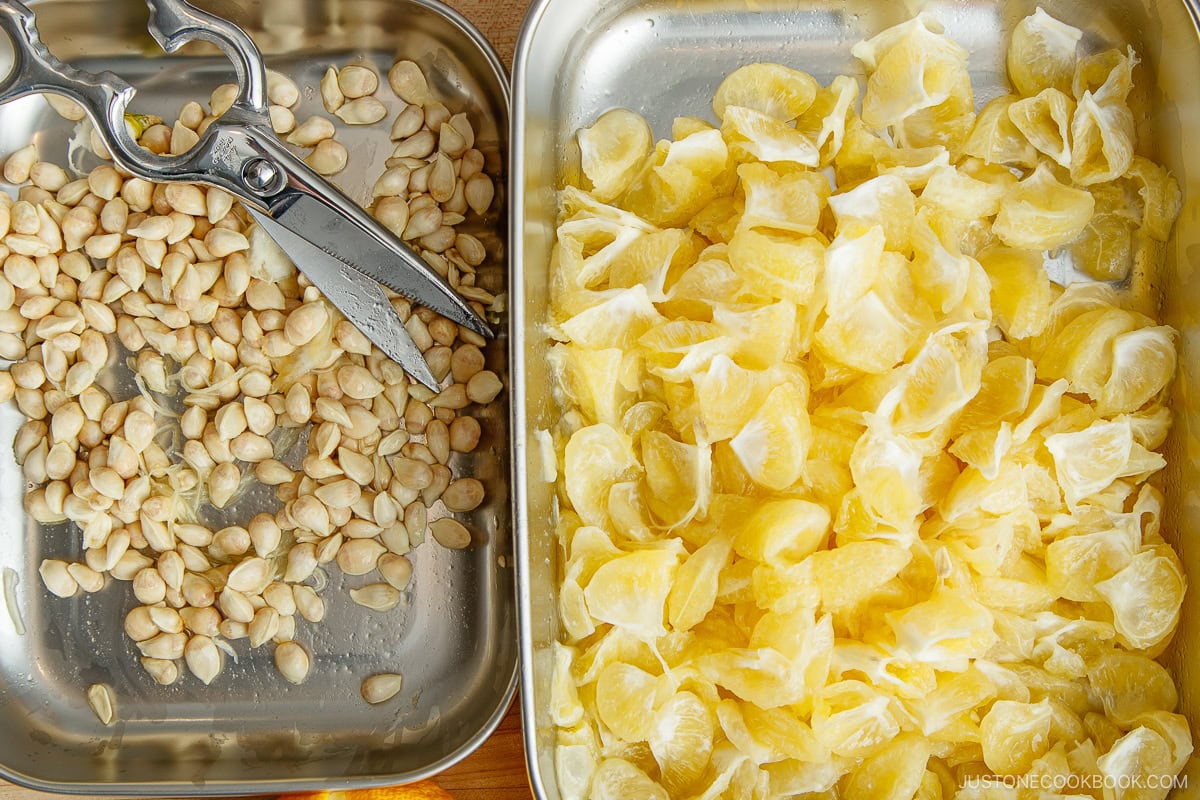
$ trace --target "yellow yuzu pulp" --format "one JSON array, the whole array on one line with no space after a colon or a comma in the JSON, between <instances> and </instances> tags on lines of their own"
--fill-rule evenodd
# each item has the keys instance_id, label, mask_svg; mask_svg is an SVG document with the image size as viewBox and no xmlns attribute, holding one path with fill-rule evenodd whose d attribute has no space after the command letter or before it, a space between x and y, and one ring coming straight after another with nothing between
<instances>
[{"instance_id":1,"label":"yellow yuzu pulp","mask_svg":"<svg viewBox=\"0 0 1200 800\"><path fill-rule=\"evenodd\" d=\"M566 412L556 426L561 641L549 655L558 784L565 800L768 798L799 795L905 799L950 797L970 776L1005 775L1033 782L1077 776L1125 780L1180 771L1193 747L1170 674L1154 660L1176 628L1186 584L1179 559L1162 538L1162 496L1146 482L1166 464L1158 453L1171 422L1164 400L1177 366L1175 332L1145 315L1151 304L1123 288L1083 280L1060 287L1047 271L1047 255L1092 278L1119 281L1154 258L1180 209L1180 189L1168 172L1135 153L1128 106L1136 55L1113 50L1080 57L1081 32L1039 11L1015 26L1007 56L1014 93L991 100L976 116L966 54L927 13L853 47L869 73L859 113L857 82L843 75L826 87L784 64L751 64L727 76L713 99L716 122L682 116L656 145L645 119L614 109L579 134L584 188L564 187L551 288L551 362Z\"/></svg>"}]
</instances>

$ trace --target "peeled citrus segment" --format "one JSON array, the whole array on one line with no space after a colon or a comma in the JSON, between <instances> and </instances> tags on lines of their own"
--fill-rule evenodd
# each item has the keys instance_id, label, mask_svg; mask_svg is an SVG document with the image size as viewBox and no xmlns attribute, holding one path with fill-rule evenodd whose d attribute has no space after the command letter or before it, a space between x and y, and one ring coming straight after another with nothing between
<instances>
[{"instance_id":1,"label":"peeled citrus segment","mask_svg":"<svg viewBox=\"0 0 1200 800\"><path fill-rule=\"evenodd\" d=\"M818 504L798 499L781 499L767 502L740 526L733 541L733 547L740 556L765 563L775 563L780 560L800 561L818 549L827 539L831 519L828 510Z\"/></svg>"},{"instance_id":2,"label":"peeled citrus segment","mask_svg":"<svg viewBox=\"0 0 1200 800\"><path fill-rule=\"evenodd\" d=\"M655 705L657 678L633 665L621 662L614 662L607 665L600 673L596 681L595 692L596 708L600 719L615 735L628 742L644 741L649 736L655 723Z\"/></svg>"},{"instance_id":3,"label":"peeled citrus segment","mask_svg":"<svg viewBox=\"0 0 1200 800\"><path fill-rule=\"evenodd\" d=\"M1131 427L1127 418L1111 422L1099 421L1076 433L1060 433L1046 438L1045 445L1054 458L1056 472L1068 504L1073 506L1086 497L1102 490L1118 478L1156 471L1166 465L1161 456L1147 451L1133 440Z\"/></svg>"},{"instance_id":4,"label":"peeled citrus segment","mask_svg":"<svg viewBox=\"0 0 1200 800\"><path fill-rule=\"evenodd\" d=\"M901 178L914 191L921 189L936 171L949 166L950 156L949 151L942 144L918 147L908 147L900 149L885 149L880 152L876 161L876 167L879 175L889 174Z\"/></svg>"},{"instance_id":5,"label":"peeled citrus segment","mask_svg":"<svg viewBox=\"0 0 1200 800\"><path fill-rule=\"evenodd\" d=\"M658 302L665 298L665 288L672 283L688 268L695 263L702 249L700 241L689 232L678 229L670 229L651 233L634 240L613 259L608 275L609 287L613 289L643 285L653 302Z\"/></svg>"},{"instance_id":6,"label":"peeled citrus segment","mask_svg":"<svg viewBox=\"0 0 1200 800\"><path fill-rule=\"evenodd\" d=\"M1116 527L1105 530L1077 533L1060 538L1048 545L1045 556L1047 580L1051 588L1061 596L1069 600L1092 602L1103 599L1095 587L1126 567L1131 561L1138 546L1136 533Z\"/></svg>"},{"instance_id":7,"label":"peeled citrus segment","mask_svg":"<svg viewBox=\"0 0 1200 800\"><path fill-rule=\"evenodd\" d=\"M1087 186L1117 179L1126 173L1132 161L1134 150L1135 124L1132 112L1122 97L1111 98L1086 92L1081 98L1072 122L1072 156L1069 166L1072 180L1079 185Z\"/></svg>"},{"instance_id":8,"label":"peeled citrus segment","mask_svg":"<svg viewBox=\"0 0 1200 800\"><path fill-rule=\"evenodd\" d=\"M1165 640L1177 626L1186 584L1179 561L1169 547L1160 546L1140 552L1122 569L1107 579L1095 585L1095 590L1108 604L1113 611L1113 623L1127 646L1144 650L1152 648Z\"/></svg>"},{"instance_id":9,"label":"peeled citrus segment","mask_svg":"<svg viewBox=\"0 0 1200 800\"><path fill-rule=\"evenodd\" d=\"M828 181L821 173L777 167L773 168L761 163L740 164L738 172L745 195L745 205L740 224L749 227L766 228L809 236L815 232L831 188Z\"/></svg>"},{"instance_id":10,"label":"peeled citrus segment","mask_svg":"<svg viewBox=\"0 0 1200 800\"><path fill-rule=\"evenodd\" d=\"M1048 700L1037 703L1025 703L998 699L980 722L980 729L984 760L989 769L1000 775L1019 775L1029 770L1034 760L1044 754L1049 747L1052 710Z\"/></svg>"},{"instance_id":11,"label":"peeled citrus segment","mask_svg":"<svg viewBox=\"0 0 1200 800\"><path fill-rule=\"evenodd\" d=\"M681 793L694 786L703 775L712 753L716 720L713 711L694 693L682 690L657 708L654 723L648 738L651 751L660 768L663 784L672 793Z\"/></svg>"},{"instance_id":12,"label":"peeled citrus segment","mask_svg":"<svg viewBox=\"0 0 1200 800\"><path fill-rule=\"evenodd\" d=\"M1059 182L1045 164L1040 164L1032 174L1007 193L993 225L993 231L1004 243L1012 247L1031 250L1043 250L1054 249L1070 242L1080 234L1093 214L1095 200L1089 192L1067 186Z\"/></svg>"},{"instance_id":13,"label":"peeled citrus segment","mask_svg":"<svg viewBox=\"0 0 1200 800\"><path fill-rule=\"evenodd\" d=\"M954 441L948 450L952 455L969 466L976 468L985 479L994 480L998 477L1003 459L1012 449L1012 427L1010 423L1004 422L998 425L982 428L977 427L968 429Z\"/></svg>"},{"instance_id":14,"label":"peeled citrus segment","mask_svg":"<svg viewBox=\"0 0 1200 800\"><path fill-rule=\"evenodd\" d=\"M1070 96L1056 88L1047 88L1035 95L1012 103L1008 110L1010 120L1032 145L1064 168L1070 168L1072 164L1072 121L1076 111L1075 101Z\"/></svg>"},{"instance_id":15,"label":"peeled citrus segment","mask_svg":"<svg viewBox=\"0 0 1200 800\"><path fill-rule=\"evenodd\" d=\"M789 121L798 117L812 105L817 93L818 85L812 77L805 73L778 64L768 63L756 63L739 68L725 78L714 95L713 109L719 119L725 120L728 106L749 108L782 121Z\"/></svg>"},{"instance_id":16,"label":"peeled citrus segment","mask_svg":"<svg viewBox=\"0 0 1200 800\"><path fill-rule=\"evenodd\" d=\"M1129 169L1129 177L1138 187L1138 193L1142 201L1142 229L1154 240L1167 242L1172 227L1181 207L1181 191L1175 178L1162 167L1140 156L1134 156Z\"/></svg>"},{"instance_id":17,"label":"peeled citrus segment","mask_svg":"<svg viewBox=\"0 0 1200 800\"><path fill-rule=\"evenodd\" d=\"M878 752L868 757L849 776L842 796L850 800L912 800L920 787L926 772L926 766L931 753L931 745L925 738L913 733L901 733Z\"/></svg>"},{"instance_id":18,"label":"peeled citrus segment","mask_svg":"<svg viewBox=\"0 0 1200 800\"><path fill-rule=\"evenodd\" d=\"M814 562L810 559L794 565L782 565L760 564L755 567L755 562L748 560L741 562L752 567L749 586L752 597L757 606L768 611L789 612L818 605L822 601L814 572Z\"/></svg>"},{"instance_id":19,"label":"peeled citrus segment","mask_svg":"<svg viewBox=\"0 0 1200 800\"><path fill-rule=\"evenodd\" d=\"M579 131L578 141L581 152L583 173L592 182L594 195L600 200L608 202L620 195L632 182L653 150L653 136L649 125L641 115L626 109L613 109L600 116L594 124Z\"/></svg>"},{"instance_id":20,"label":"peeled citrus segment","mask_svg":"<svg viewBox=\"0 0 1200 800\"><path fill-rule=\"evenodd\" d=\"M643 333L663 319L651 302L644 286L639 285L629 289L615 290L603 301L569 319L561 325L562 332L572 341L582 346L594 349L615 348L629 349Z\"/></svg>"},{"instance_id":21,"label":"peeled citrus segment","mask_svg":"<svg viewBox=\"0 0 1200 800\"><path fill-rule=\"evenodd\" d=\"M697 516L704 517L713 492L711 451L707 444L688 444L674 439L662 432L650 431L644 434L641 441L641 460L645 470L645 482L649 491L645 502L656 518L665 528L674 528L687 523Z\"/></svg>"},{"instance_id":22,"label":"peeled citrus segment","mask_svg":"<svg viewBox=\"0 0 1200 800\"><path fill-rule=\"evenodd\" d=\"M889 697L862 681L845 680L827 685L816 698L812 718L813 731L819 741L837 755L854 758L864 757L880 750L899 733L899 725L889 708Z\"/></svg>"},{"instance_id":23,"label":"peeled citrus segment","mask_svg":"<svg viewBox=\"0 0 1200 800\"><path fill-rule=\"evenodd\" d=\"M870 291L878 275L885 244L885 234L881 225L863 228L857 227L839 234L824 252L824 275L827 313L834 318L846 315L856 302Z\"/></svg>"},{"instance_id":24,"label":"peeled citrus segment","mask_svg":"<svg viewBox=\"0 0 1200 800\"><path fill-rule=\"evenodd\" d=\"M599 746L591 724L585 723L574 728L558 730L555 752L555 771L561 797L565 800L585 800L588 796L589 787L599 759Z\"/></svg>"},{"instance_id":25,"label":"peeled citrus segment","mask_svg":"<svg viewBox=\"0 0 1200 800\"><path fill-rule=\"evenodd\" d=\"M931 335L918 355L905 367L899 383L880 402L877 412L879 418L889 420L894 431L906 435L926 433L951 420L979 391L987 349L985 333L980 325L973 330L957 331L950 329Z\"/></svg>"},{"instance_id":26,"label":"peeled citrus segment","mask_svg":"<svg viewBox=\"0 0 1200 800\"><path fill-rule=\"evenodd\" d=\"M804 237L757 228L737 230L729 246L729 259L734 270L755 293L772 300L784 299L797 304L808 303L812 297L824 260L824 246L814 237Z\"/></svg>"},{"instance_id":27,"label":"peeled citrus segment","mask_svg":"<svg viewBox=\"0 0 1200 800\"><path fill-rule=\"evenodd\" d=\"M1186 718L1181 715L1163 711L1155 711L1139 715L1135 721L1135 725L1152 730L1159 734L1168 745L1171 753L1171 764L1166 774L1178 775L1186 765L1189 757L1193 750L1191 731Z\"/></svg>"},{"instance_id":28,"label":"peeled citrus segment","mask_svg":"<svg viewBox=\"0 0 1200 800\"><path fill-rule=\"evenodd\" d=\"M772 390L754 416L729 443L749 476L757 483L769 489L780 491L794 484L801 477L811 437L810 425L805 400L801 392L791 384L779 386Z\"/></svg>"},{"instance_id":29,"label":"peeled citrus segment","mask_svg":"<svg viewBox=\"0 0 1200 800\"><path fill-rule=\"evenodd\" d=\"M819 591L823 607L833 612L852 609L865 601L884 584L891 580L910 562L912 554L903 547L878 541L850 542L830 550L815 552L808 560L812 565L813 576Z\"/></svg>"},{"instance_id":30,"label":"peeled citrus segment","mask_svg":"<svg viewBox=\"0 0 1200 800\"><path fill-rule=\"evenodd\" d=\"M815 144L803 134L784 122L768 114L749 108L731 105L724 110L723 122L721 132L733 154L745 160L752 158L770 164L793 164L814 167L820 163L820 154Z\"/></svg>"},{"instance_id":31,"label":"peeled citrus segment","mask_svg":"<svg viewBox=\"0 0 1200 800\"><path fill-rule=\"evenodd\" d=\"M713 310L713 320L734 342L733 358L741 365L756 369L767 369L791 357L798 350L795 338L786 334L796 329L797 319L797 306L788 300L761 306L716 306Z\"/></svg>"},{"instance_id":32,"label":"peeled citrus segment","mask_svg":"<svg viewBox=\"0 0 1200 800\"><path fill-rule=\"evenodd\" d=\"M942 34L940 25L930 16L923 14L911 20L886 30L869 40L855 44L850 52L863 62L870 74L864 96L862 118L870 127L880 129L897 124L920 110L934 107L944 102L957 90L961 90L962 78L966 75L967 51Z\"/></svg>"},{"instance_id":33,"label":"peeled citrus segment","mask_svg":"<svg viewBox=\"0 0 1200 800\"><path fill-rule=\"evenodd\" d=\"M1040 254L1030 250L996 247L980 253L979 259L991 282L991 303L996 323L1010 339L1025 339L1042 333L1050 319L1050 308L1053 297L1049 277L1044 268Z\"/></svg>"},{"instance_id":34,"label":"peeled citrus segment","mask_svg":"<svg viewBox=\"0 0 1200 800\"><path fill-rule=\"evenodd\" d=\"M988 163L1016 167L1034 167L1038 161L1037 150L1025 137L1009 116L1009 109L1019 98L1011 94L993 99L987 104L977 118L963 148L964 152Z\"/></svg>"},{"instance_id":35,"label":"peeled citrus segment","mask_svg":"<svg viewBox=\"0 0 1200 800\"><path fill-rule=\"evenodd\" d=\"M1158 798L1166 796L1170 783L1167 777L1175 773L1169 772L1172 754L1169 745L1159 734L1150 728L1142 727L1130 731L1113 744L1112 748L1097 760L1097 767L1106 785L1127 786L1135 787L1130 791L1124 792L1122 796L1134 798Z\"/></svg>"},{"instance_id":36,"label":"peeled citrus segment","mask_svg":"<svg viewBox=\"0 0 1200 800\"><path fill-rule=\"evenodd\" d=\"M994 216L999 210L1005 188L1000 185L979 180L953 167L944 167L935 171L926 183L920 197L921 203L934 205L958 218L970 220Z\"/></svg>"},{"instance_id":37,"label":"peeled citrus segment","mask_svg":"<svg viewBox=\"0 0 1200 800\"><path fill-rule=\"evenodd\" d=\"M720 574L729 563L732 550L729 536L717 534L693 552L679 568L675 581L667 600L668 618L674 630L688 630L700 623L712 609L716 601Z\"/></svg>"},{"instance_id":38,"label":"peeled citrus segment","mask_svg":"<svg viewBox=\"0 0 1200 800\"><path fill-rule=\"evenodd\" d=\"M636 551L611 560L598 569L583 591L590 615L600 621L620 626L633 635L649 640L664 635L666 631L663 621L665 603L678 567L678 557L676 551L665 549L653 549Z\"/></svg>"},{"instance_id":39,"label":"peeled citrus segment","mask_svg":"<svg viewBox=\"0 0 1200 800\"><path fill-rule=\"evenodd\" d=\"M1099 303L1085 302L1080 305L1081 312L1060 326L1057 333L1048 344L1037 366L1038 378L1045 380L1067 379L1071 392L1099 399L1112 372L1113 344L1117 337L1143 326L1149 320L1132 312ZM1096 306L1087 311L1089 305Z\"/></svg>"},{"instance_id":40,"label":"peeled citrus segment","mask_svg":"<svg viewBox=\"0 0 1200 800\"><path fill-rule=\"evenodd\" d=\"M958 671L965 669L972 659L983 657L997 641L993 628L993 617L989 610L965 594L948 591L937 591L930 599L887 615L888 623L895 634L897 646L914 660L945 670Z\"/></svg>"},{"instance_id":41,"label":"peeled citrus segment","mask_svg":"<svg viewBox=\"0 0 1200 800\"><path fill-rule=\"evenodd\" d=\"M837 221L839 235L843 233L854 233L877 226L881 227L885 234L887 249L905 253L910 247L910 235L911 225L916 213L914 195L902 178L892 175L883 175L859 185L849 191L836 194L829 198L829 204Z\"/></svg>"},{"instance_id":42,"label":"peeled citrus segment","mask_svg":"<svg viewBox=\"0 0 1200 800\"><path fill-rule=\"evenodd\" d=\"M981 671L973 667L959 673L938 673L936 687L925 698L918 710L921 731L928 736L940 730L960 715L984 704L995 697L996 685Z\"/></svg>"},{"instance_id":43,"label":"peeled citrus segment","mask_svg":"<svg viewBox=\"0 0 1200 800\"><path fill-rule=\"evenodd\" d=\"M1133 724L1139 715L1154 711L1173 711L1178 702L1178 695L1170 673L1161 665L1146 656L1111 650L1089 665L1087 675L1091 689L1102 704L1105 715L1118 725L1127 726Z\"/></svg>"},{"instance_id":44,"label":"peeled citrus segment","mask_svg":"<svg viewBox=\"0 0 1200 800\"><path fill-rule=\"evenodd\" d=\"M858 82L847 76L841 75L834 78L828 87L819 90L812 105L796 121L797 130L814 143L819 151L821 165L827 165L837 156L844 140L847 121L851 115L860 92Z\"/></svg>"},{"instance_id":45,"label":"peeled citrus segment","mask_svg":"<svg viewBox=\"0 0 1200 800\"><path fill-rule=\"evenodd\" d=\"M590 800L628 800L635 797L641 800L669 800L668 792L660 785L654 781L642 770L629 761L618 758L605 758L594 773L591 785Z\"/></svg>"},{"instance_id":46,"label":"peeled citrus segment","mask_svg":"<svg viewBox=\"0 0 1200 800\"><path fill-rule=\"evenodd\" d=\"M1077 99L1082 98L1088 92L1098 95L1102 93L1109 98L1124 100L1133 87L1132 70L1140 61L1130 46L1125 52L1115 48L1086 56L1078 61L1072 83L1072 91Z\"/></svg>"},{"instance_id":47,"label":"peeled citrus segment","mask_svg":"<svg viewBox=\"0 0 1200 800\"><path fill-rule=\"evenodd\" d=\"M685 271L669 290L666 302L659 305L664 314L673 317L681 317L701 321L711 320L714 306L718 303L737 298L743 291L744 283L729 264L727 259L706 257L702 254L700 260Z\"/></svg>"},{"instance_id":48,"label":"peeled citrus segment","mask_svg":"<svg viewBox=\"0 0 1200 800\"><path fill-rule=\"evenodd\" d=\"M564 460L564 481L567 495L576 511L588 525L602 525L606 517L607 494L612 484L638 475L641 471L629 438L609 425L599 424L575 431L566 445Z\"/></svg>"},{"instance_id":49,"label":"peeled citrus segment","mask_svg":"<svg viewBox=\"0 0 1200 800\"><path fill-rule=\"evenodd\" d=\"M706 678L740 698L765 708L774 708L800 702L806 695L807 691L802 675L798 675L792 663L783 655L771 648L728 648L702 656L697 663L699 670Z\"/></svg>"},{"instance_id":50,"label":"peeled citrus segment","mask_svg":"<svg viewBox=\"0 0 1200 800\"><path fill-rule=\"evenodd\" d=\"M925 505L922 490L921 468L924 457L918 446L909 439L886 430L881 426L867 431L857 442L849 463L856 487L860 490L865 503L878 518L898 527L908 526Z\"/></svg>"},{"instance_id":51,"label":"peeled citrus segment","mask_svg":"<svg viewBox=\"0 0 1200 800\"><path fill-rule=\"evenodd\" d=\"M1028 408L1035 380L1036 367L1030 359L1017 355L1009 355L991 360L983 367L979 391L965 407L957 422L956 430L966 432L983 425L991 425L1003 421L1014 421Z\"/></svg>"},{"instance_id":52,"label":"peeled citrus segment","mask_svg":"<svg viewBox=\"0 0 1200 800\"><path fill-rule=\"evenodd\" d=\"M1100 394L1097 409L1100 414L1111 415L1136 411L1163 391L1175 375L1177 361L1175 345L1176 330L1163 326L1154 326L1124 333L1115 337L1112 342L1112 364L1111 371Z\"/></svg>"},{"instance_id":53,"label":"peeled citrus segment","mask_svg":"<svg viewBox=\"0 0 1200 800\"><path fill-rule=\"evenodd\" d=\"M1081 31L1052 17L1039 7L1035 12L1018 23L1013 30L1007 54L1007 63L1009 78L1020 93L1026 96L1032 96L1047 88L1055 88L1064 92L1070 92L1077 62L1077 47L1082 35Z\"/></svg>"},{"instance_id":54,"label":"peeled citrus segment","mask_svg":"<svg viewBox=\"0 0 1200 800\"><path fill-rule=\"evenodd\" d=\"M570 398L590 423L602 423L619 428L623 414L633 402L634 394L628 387L631 383L629 379L637 377L636 360L617 348L592 350L568 344L551 348L550 362L557 368L560 383L566 390Z\"/></svg>"},{"instance_id":55,"label":"peeled citrus segment","mask_svg":"<svg viewBox=\"0 0 1200 800\"><path fill-rule=\"evenodd\" d=\"M554 664L551 685L551 719L558 727L570 727L576 724L583 718L584 710L579 698L571 672L571 667L577 654L576 649L554 641L553 648L553 656Z\"/></svg>"},{"instance_id":56,"label":"peeled citrus segment","mask_svg":"<svg viewBox=\"0 0 1200 800\"><path fill-rule=\"evenodd\" d=\"M1071 253L1076 266L1089 277L1099 281L1122 281L1128 276L1133 265L1133 223L1121 214L1097 213L1071 247Z\"/></svg>"},{"instance_id":57,"label":"peeled citrus segment","mask_svg":"<svg viewBox=\"0 0 1200 800\"><path fill-rule=\"evenodd\" d=\"M765 400L773 385L770 373L760 370L750 370L740 367L726 355L722 354L713 358L705 372L693 378L706 439L713 442L731 438L741 431Z\"/></svg>"}]
</instances>

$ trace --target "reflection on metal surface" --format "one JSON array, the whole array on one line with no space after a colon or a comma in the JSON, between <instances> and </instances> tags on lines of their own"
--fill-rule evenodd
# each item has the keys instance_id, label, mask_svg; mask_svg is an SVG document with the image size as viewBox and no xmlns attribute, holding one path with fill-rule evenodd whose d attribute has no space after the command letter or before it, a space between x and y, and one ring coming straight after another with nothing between
<instances>
[{"instance_id":1,"label":"reflection on metal surface","mask_svg":"<svg viewBox=\"0 0 1200 800\"><path fill-rule=\"evenodd\" d=\"M270 646L251 651L240 641L217 681L207 688L189 677L167 688L156 686L137 662L137 650L121 631L123 615L135 602L128 584L116 583L95 594L63 600L49 596L36 576L42 557L80 559L79 535L61 524L40 530L20 513L25 486L8 444L24 418L10 405L0 412L0 567L22 578L12 591L29 631L22 637L0 617L0 776L35 788L155 797L270 793L285 790L383 785L419 779L453 764L481 743L504 715L515 684L517 643L508 505L508 427L506 406L498 402L479 418L485 434L478 450L453 465L457 473L476 476L487 485L489 502L471 515L479 536L475 548L453 552L428 543L413 553L414 572L408 607L377 615L354 605L346 591L370 580L333 575L324 594L329 612L321 626L300 625L297 636L312 653L313 668L305 685L291 686L274 672ZM435 0L350 1L328 4L313 0L275 0L259 3L202 0L205 7L246 27L274 69L315 90L302 96L299 117L325 113L315 88L326 68L366 57L384 74L397 56L417 60L450 110L469 112L491 173L499 176L508 132L507 85L495 54L460 17ZM176 56L165 56L146 34L147 10L141 0L45 0L33 4L45 42L57 55L94 71L110 69L139 87L133 110L173 120L186 100L206 100L211 89L234 78L228 61L206 44L189 44ZM36 139L44 159L66 165L71 128L38 97L27 97L0 109L0 154ZM353 154L349 168L334 179L355 201L365 204L392 148L384 126L342 130L337 136ZM479 284L498 295L506 290L504 205L499 202L477 234L495 257L480 268ZM362 678L385 670L405 673L405 688L393 701L372 708L358 696ZM120 711L112 728L101 726L83 696L89 684L112 685ZM252 485L229 512L229 521L243 521L274 502L270 489ZM118 400L134 394L133 379L121 356L99 380ZM488 367L507 377L507 366L499 345L488 349ZM403 106L385 89L379 93L395 113ZM0 43L0 63L12 57Z\"/></svg>"},{"instance_id":2,"label":"reflection on metal surface","mask_svg":"<svg viewBox=\"0 0 1200 800\"><path fill-rule=\"evenodd\" d=\"M999 3L976 0L817 0L801 3L790 0L539 0L528 14L515 59L511 188L514 291L511 306L513 371L524 380L513 388L514 490L522 646L522 696L528 765L535 793L546 800L559 798L554 772L554 728L549 718L550 644L557 638L554 490L542 475L536 431L550 428L558 411L550 398L543 316L548 304L548 272L557 216L556 187L578 157L574 133L611 107L627 107L647 117L659 139L669 135L673 117L693 114L713 120L710 99L723 77L743 64L769 60L808 71L824 84L838 74L863 74L849 52L855 42L928 9L944 24L947 33L971 52L970 68L978 107L1008 90L1005 75L1007 32L1040 4L1050 14L1086 31L1083 46L1089 51L1132 44L1143 60L1138 84L1147 88L1136 100L1140 151L1170 168L1184 189L1185 206L1167 249L1166 272L1155 283L1164 296L1164 321L1182 331L1180 373L1172 399L1177 423L1167 448L1165 536L1175 545L1189 574L1200 575L1200 549L1187 543L1200 529L1200 461L1193 456L1200 446L1200 387L1195 385L1200 355L1200 199L1200 148L1183 148L1182 132L1200 130L1200 39L1197 32L1198 4L1193 0L1013 0ZM1181 687L1180 711L1193 720L1200 718L1200 688L1189 667L1200 643L1200 592L1190 593L1179 632L1164 659ZM1185 773L1191 781L1200 780L1200 768L1194 760Z\"/></svg>"}]
</instances>

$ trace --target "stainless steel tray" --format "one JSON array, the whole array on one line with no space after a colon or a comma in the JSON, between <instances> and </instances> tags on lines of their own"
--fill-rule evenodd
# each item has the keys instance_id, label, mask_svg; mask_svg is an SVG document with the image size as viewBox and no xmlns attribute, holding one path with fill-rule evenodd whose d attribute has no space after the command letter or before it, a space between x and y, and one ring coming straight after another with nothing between
<instances>
[{"instance_id":1,"label":"stainless steel tray","mask_svg":"<svg viewBox=\"0 0 1200 800\"><path fill-rule=\"evenodd\" d=\"M189 678L170 688L157 687L138 665L134 647L121 631L124 613L135 603L128 584L117 583L97 594L62 601L44 591L36 571L42 557L80 558L77 535L58 525L42 530L22 516L23 479L7 445L0 447L0 569L17 573L16 604L27 633L18 636L9 615L0 607L0 776L29 787L60 792L151 795L223 795L399 783L425 777L466 756L492 732L509 705L516 682L517 643L508 496L508 427L506 407L498 403L482 421L485 434L480 449L455 467L486 482L490 500L469 520L478 537L470 549L452 552L430 542L412 552L415 574L405 605L385 615L355 607L344 590L365 580L344 578L334 570L325 593L329 613L322 625L299 624L297 636L313 654L313 668L305 685L291 686L274 671L270 646L250 652L243 642L234 644L239 655L209 688ZM508 89L504 71L490 46L461 16L435 0L206 2L200 4L247 27L269 62L305 87L297 118L324 112L316 86L326 68L367 56L385 73L397 56L420 62L448 108L470 112L492 172L499 178L508 138ZM44 39L58 55L93 70L108 68L140 87L134 110L173 119L187 99L205 100L214 87L233 78L227 61L202 50L167 58L146 33L147 8L138 0L45 0L34 5ZM0 108L0 153L10 152L35 137L45 158L64 164L70 128L37 96ZM369 199L371 183L392 151L385 127L338 132L352 154L350 167L335 180L360 202ZM497 205L479 234L492 254L480 283L500 294L507 281L503 203ZM404 673L404 690L388 704L371 708L358 697L361 678L381 670ZM104 682L116 691L119 721L107 729L98 722L83 697L87 685ZM22 418L13 406L0 407L0 442L10 442ZM267 493L251 491L232 514L248 518ZM490 353L491 367L506 375L504 331ZM0 71L12 63L7 43L1 43ZM385 87L379 97L399 105ZM106 379L121 381L119 369Z\"/></svg>"},{"instance_id":2,"label":"stainless steel tray","mask_svg":"<svg viewBox=\"0 0 1200 800\"><path fill-rule=\"evenodd\" d=\"M553 488L536 477L543 474L534 432L549 428L558 412L550 395L542 314L548 305L548 272L555 231L556 189L571 158L575 132L611 107L626 107L645 115L659 138L669 136L673 117L685 115L711 116L711 97L722 78L741 64L770 60L808 71L823 84L838 74L862 74L849 51L853 43L928 8L954 39L971 51L971 71L978 106L1005 91L1006 32L1038 6L1085 31L1088 48L1130 43L1144 60L1138 77L1144 113L1138 121L1141 151L1166 165L1180 181L1186 202L1168 250L1162 285L1165 321L1181 331L1180 375L1172 398L1177 422L1168 446L1166 537L1177 547L1189 575L1200 576L1200 499L1200 461L1196 456L1200 433L1200 279L1200 147L1184 147L1184 133L1200 130L1200 5L1193 0L1017 0L990 2L971 0L690 0L539 0L530 11L515 56L511 183L513 264L512 364L522 382L513 388L514 493L522 647L522 697L528 766L536 794L551 800L560 797L554 771L554 728L550 718L551 643L558 637ZM1180 712L1200 722L1200 680L1193 667L1200 648L1200 591L1188 594L1181 626L1165 658L1181 688ZM1191 786L1200 785L1200 761L1193 759L1186 771Z\"/></svg>"}]
</instances>

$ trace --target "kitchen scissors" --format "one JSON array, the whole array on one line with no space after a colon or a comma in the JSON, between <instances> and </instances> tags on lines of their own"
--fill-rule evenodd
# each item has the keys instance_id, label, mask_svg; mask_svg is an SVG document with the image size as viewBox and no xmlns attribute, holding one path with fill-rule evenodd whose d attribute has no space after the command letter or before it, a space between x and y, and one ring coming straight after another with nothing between
<instances>
[{"instance_id":1,"label":"kitchen scissors","mask_svg":"<svg viewBox=\"0 0 1200 800\"><path fill-rule=\"evenodd\" d=\"M265 66L259 51L244 29L181 0L145 0L150 9L148 30L165 52L173 53L190 40L204 40L217 46L233 63L240 91L228 111L212 123L192 149L179 156L156 155L139 146L128 130L124 115L137 89L109 71L91 74L56 59L40 39L32 10L18 0L0 0L0 25L13 41L14 65L0 85L0 104L34 93L56 93L77 102L91 118L97 133L117 165L134 175L153 182L193 182L219 187L242 201L260 226L269 234L309 280L383 352L419 382L437 392L438 382L382 289L382 285L483 336L493 336L487 324L463 298L415 252L290 151L276 138L267 112Z\"/></svg>"}]
</instances>

